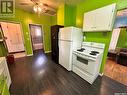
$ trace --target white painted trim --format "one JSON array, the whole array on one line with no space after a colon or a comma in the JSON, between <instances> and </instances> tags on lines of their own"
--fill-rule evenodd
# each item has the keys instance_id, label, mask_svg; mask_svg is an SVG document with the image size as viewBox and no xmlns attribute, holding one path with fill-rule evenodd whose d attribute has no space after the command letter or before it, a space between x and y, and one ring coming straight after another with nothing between
<instances>
[{"instance_id":1,"label":"white painted trim","mask_svg":"<svg viewBox=\"0 0 127 95\"><path fill-rule=\"evenodd\" d=\"M45 53L51 53L53 51L45 51Z\"/></svg>"},{"instance_id":2,"label":"white painted trim","mask_svg":"<svg viewBox=\"0 0 127 95\"><path fill-rule=\"evenodd\" d=\"M31 47L32 51L32 55L33 55L33 51L32 40L30 32L30 24L28 24L28 31L26 35L29 35Z\"/></svg>"},{"instance_id":3,"label":"white painted trim","mask_svg":"<svg viewBox=\"0 0 127 95\"><path fill-rule=\"evenodd\" d=\"M44 34L44 29L42 24L30 23L29 24L29 29L30 37L32 49L33 52L32 40L31 36L30 25L36 25L41 26L42 37L43 39L43 43L44 53L45 51L45 41L44 36L45 32Z\"/></svg>"},{"instance_id":4,"label":"white painted trim","mask_svg":"<svg viewBox=\"0 0 127 95\"><path fill-rule=\"evenodd\" d=\"M29 54L26 56L33 56L33 54Z\"/></svg>"},{"instance_id":5,"label":"white painted trim","mask_svg":"<svg viewBox=\"0 0 127 95\"><path fill-rule=\"evenodd\" d=\"M101 76L105 75L103 73L99 73L99 76L103 77Z\"/></svg>"}]
</instances>

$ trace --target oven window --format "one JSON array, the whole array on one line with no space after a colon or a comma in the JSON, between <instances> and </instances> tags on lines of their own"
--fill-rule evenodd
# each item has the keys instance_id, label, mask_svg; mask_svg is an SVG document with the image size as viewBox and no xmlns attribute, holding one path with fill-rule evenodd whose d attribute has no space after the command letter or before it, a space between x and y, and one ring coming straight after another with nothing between
<instances>
[{"instance_id":1,"label":"oven window","mask_svg":"<svg viewBox=\"0 0 127 95\"><path fill-rule=\"evenodd\" d=\"M77 56L77 60L87 65L88 65L88 60L82 58Z\"/></svg>"}]
</instances>

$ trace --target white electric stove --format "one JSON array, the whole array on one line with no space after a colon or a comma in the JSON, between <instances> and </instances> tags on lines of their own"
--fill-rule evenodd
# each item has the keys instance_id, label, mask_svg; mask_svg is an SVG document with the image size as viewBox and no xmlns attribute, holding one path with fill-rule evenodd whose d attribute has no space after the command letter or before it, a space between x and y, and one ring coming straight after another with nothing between
<instances>
[{"instance_id":1,"label":"white electric stove","mask_svg":"<svg viewBox=\"0 0 127 95\"><path fill-rule=\"evenodd\" d=\"M73 58L72 67L72 71L74 72L87 81L91 84L92 84L99 74L101 64L103 56L103 52L105 47L105 44L92 42L83 42L82 45L81 49L76 49L78 50L73 51Z\"/></svg>"}]
</instances>

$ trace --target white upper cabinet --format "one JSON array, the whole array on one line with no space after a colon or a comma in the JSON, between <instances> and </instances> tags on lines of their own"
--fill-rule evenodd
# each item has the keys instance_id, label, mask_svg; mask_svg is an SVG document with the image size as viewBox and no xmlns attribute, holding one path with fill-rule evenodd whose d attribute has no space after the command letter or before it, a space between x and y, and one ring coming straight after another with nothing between
<instances>
[{"instance_id":1,"label":"white upper cabinet","mask_svg":"<svg viewBox=\"0 0 127 95\"><path fill-rule=\"evenodd\" d=\"M83 31L87 32L100 31L112 31L114 22L115 21L116 11L116 4L111 4L113 5L109 5L95 10L88 12L84 14Z\"/></svg>"},{"instance_id":2,"label":"white upper cabinet","mask_svg":"<svg viewBox=\"0 0 127 95\"><path fill-rule=\"evenodd\" d=\"M92 29L93 29L95 24L94 25L95 21L95 17L94 14L95 16L94 12L90 12L88 13L87 13L84 15L85 19L84 20L84 24L83 31L86 30L84 31L88 31Z\"/></svg>"}]
</instances>

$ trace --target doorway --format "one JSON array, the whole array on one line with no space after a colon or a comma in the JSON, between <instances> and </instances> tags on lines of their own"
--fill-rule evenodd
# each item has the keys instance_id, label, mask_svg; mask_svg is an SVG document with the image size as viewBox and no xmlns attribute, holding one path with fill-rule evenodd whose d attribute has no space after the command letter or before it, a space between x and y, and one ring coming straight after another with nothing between
<instances>
[{"instance_id":1,"label":"doorway","mask_svg":"<svg viewBox=\"0 0 127 95\"><path fill-rule=\"evenodd\" d=\"M30 32L32 44L33 49L33 53L35 51L41 50L44 51L44 47L43 38L44 37L43 32L42 26L37 24L29 24Z\"/></svg>"},{"instance_id":2,"label":"doorway","mask_svg":"<svg viewBox=\"0 0 127 95\"><path fill-rule=\"evenodd\" d=\"M127 9L123 9L125 10L118 11L117 14L115 23L114 28L113 30L111 39L109 47L107 61L105 66L104 75L105 75L125 85L127 85Z\"/></svg>"},{"instance_id":3,"label":"doorway","mask_svg":"<svg viewBox=\"0 0 127 95\"><path fill-rule=\"evenodd\" d=\"M23 57L26 56L24 44L24 42L22 30L20 23L6 22L0 22L2 30L3 30L3 34L5 38L6 46L7 44L7 49L9 54L13 54L15 58Z\"/></svg>"}]
</instances>

